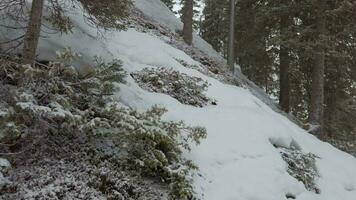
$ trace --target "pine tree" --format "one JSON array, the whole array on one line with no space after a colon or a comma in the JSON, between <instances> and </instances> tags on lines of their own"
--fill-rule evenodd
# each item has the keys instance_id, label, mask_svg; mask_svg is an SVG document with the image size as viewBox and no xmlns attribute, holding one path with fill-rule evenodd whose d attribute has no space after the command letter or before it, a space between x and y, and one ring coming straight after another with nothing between
<instances>
[{"instance_id":1,"label":"pine tree","mask_svg":"<svg viewBox=\"0 0 356 200\"><path fill-rule=\"evenodd\" d=\"M311 124L319 126L315 133L318 135L323 136L324 124L323 125L324 115L324 86L325 64L325 47L324 42L325 42L324 38L326 33L326 23L325 12L326 0L321 0L318 4L316 15L316 36L317 34L316 42L315 51L314 49L315 55L315 64L312 71L312 78L311 97L311 101L309 117L309 121Z\"/></svg>"},{"instance_id":2,"label":"pine tree","mask_svg":"<svg viewBox=\"0 0 356 200\"><path fill-rule=\"evenodd\" d=\"M34 62L36 54L37 47L40 35L42 19L42 13L44 5L44 0L33 0L31 9L30 13L30 17L27 29L25 36L23 52L23 63L26 64L31 64Z\"/></svg>"},{"instance_id":3,"label":"pine tree","mask_svg":"<svg viewBox=\"0 0 356 200\"><path fill-rule=\"evenodd\" d=\"M201 5L204 0L193 0L193 30L197 32L200 36L201 34L201 30L203 19L203 15L201 15ZM181 6L182 8L174 13L179 15L182 22L184 22L184 14L185 10L184 10L186 2L186 0L175 0L176 4Z\"/></svg>"},{"instance_id":4,"label":"pine tree","mask_svg":"<svg viewBox=\"0 0 356 200\"><path fill-rule=\"evenodd\" d=\"M356 61L355 57L356 53L356 2L351 0L326 1L323 15L325 19L325 30L321 31L323 26L318 15L321 2L303 0L293 1L283 1L265 0L261 1L247 0L241 0L237 2L236 25L236 54L243 73L260 86L271 96L277 100L279 95L281 108L285 111L289 111L305 123L310 122L314 124L324 124L324 132L322 137L355 138L355 118L356 112L355 99ZM202 30L202 36L217 50L226 56L228 40L228 0L220 1L206 0ZM314 102L318 102L319 109L324 111L324 117L319 110L315 120L311 121L312 95ZM314 74L318 78L313 78L313 70L318 62L320 67L324 61L325 74L320 71ZM313 88L313 80L319 80L318 89ZM322 79L324 79L324 92L321 91ZM324 101L320 99L321 95L325 95Z\"/></svg>"},{"instance_id":5,"label":"pine tree","mask_svg":"<svg viewBox=\"0 0 356 200\"><path fill-rule=\"evenodd\" d=\"M192 45L193 37L193 27L194 5L194 0L185 0L183 10L184 14L183 15L183 24L184 24L182 33L184 41L189 45Z\"/></svg>"},{"instance_id":6,"label":"pine tree","mask_svg":"<svg viewBox=\"0 0 356 200\"><path fill-rule=\"evenodd\" d=\"M202 23L201 32L202 37L213 46L214 49L223 54L226 55L227 49L228 30L229 28L228 13L229 1L227 0L218 1L212 0L205 0L205 6L203 12L203 17L204 19Z\"/></svg>"},{"instance_id":7,"label":"pine tree","mask_svg":"<svg viewBox=\"0 0 356 200\"><path fill-rule=\"evenodd\" d=\"M276 89L277 84L274 78L278 68L275 66L278 53L277 45L278 39L276 38L278 27L278 15L277 15L269 9L274 5L263 2L257 2L250 0L237 1L237 22L236 39L237 43L236 54L243 73L244 73L253 81L265 90L265 92L272 96L276 96Z\"/></svg>"},{"instance_id":8,"label":"pine tree","mask_svg":"<svg viewBox=\"0 0 356 200\"><path fill-rule=\"evenodd\" d=\"M231 71L234 72L235 64L235 19L236 15L235 10L236 5L235 0L230 0L230 12L229 33L228 52L228 64Z\"/></svg>"},{"instance_id":9,"label":"pine tree","mask_svg":"<svg viewBox=\"0 0 356 200\"><path fill-rule=\"evenodd\" d=\"M286 112L287 113L289 113L290 109L290 65L289 46L288 42L285 40L287 39L289 35L288 31L291 25L291 19L289 9L289 8L284 1L280 2L280 7L282 4L282 9L280 12L280 36L281 40L279 50L279 86L280 90L279 95L279 104L282 110Z\"/></svg>"},{"instance_id":10,"label":"pine tree","mask_svg":"<svg viewBox=\"0 0 356 200\"><path fill-rule=\"evenodd\" d=\"M335 138L346 141L352 141L356 139L355 122L356 111L355 84L356 78L355 59L353 55L355 55L356 43L354 38L356 34L356 11L356 2L347 0L337 2L327 2L329 16L327 16L327 28L328 38L333 41L340 41L338 42L329 42L326 50L325 63L325 105L324 116L325 133L328 137Z\"/></svg>"}]
</instances>

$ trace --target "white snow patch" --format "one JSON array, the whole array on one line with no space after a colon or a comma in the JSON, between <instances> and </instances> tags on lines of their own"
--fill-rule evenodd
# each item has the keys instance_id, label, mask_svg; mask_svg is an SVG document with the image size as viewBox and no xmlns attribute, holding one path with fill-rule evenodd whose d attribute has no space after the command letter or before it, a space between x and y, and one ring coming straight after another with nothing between
<instances>
[{"instance_id":1,"label":"white snow patch","mask_svg":"<svg viewBox=\"0 0 356 200\"><path fill-rule=\"evenodd\" d=\"M35 113L47 113L51 112L51 109L48 107L44 106L40 106L36 105L31 102L20 102L15 105L19 106L22 110L27 110L31 111Z\"/></svg>"},{"instance_id":2,"label":"white snow patch","mask_svg":"<svg viewBox=\"0 0 356 200\"><path fill-rule=\"evenodd\" d=\"M0 190L5 186L11 182L6 178L3 175L3 173L7 171L11 166L10 162L7 160L3 158L0 158Z\"/></svg>"},{"instance_id":3,"label":"white snow patch","mask_svg":"<svg viewBox=\"0 0 356 200\"><path fill-rule=\"evenodd\" d=\"M1 172L0 173L0 190L5 186L11 182L6 178L5 178Z\"/></svg>"},{"instance_id":4,"label":"white snow patch","mask_svg":"<svg viewBox=\"0 0 356 200\"><path fill-rule=\"evenodd\" d=\"M8 113L0 110L0 117L5 117Z\"/></svg>"},{"instance_id":5,"label":"white snow patch","mask_svg":"<svg viewBox=\"0 0 356 200\"><path fill-rule=\"evenodd\" d=\"M6 159L2 158L0 158L0 172L4 172L6 170L11 167L11 166L10 162Z\"/></svg>"},{"instance_id":6,"label":"white snow patch","mask_svg":"<svg viewBox=\"0 0 356 200\"><path fill-rule=\"evenodd\" d=\"M159 0L134 0L136 7L140 10L146 15L152 19L158 22L162 25L168 28L173 32L177 32L183 29L183 23L170 11L168 7L166 7L164 3ZM220 61L224 61L223 57L213 49L213 47L195 33L193 36L194 37L193 42L193 46L197 48L211 57ZM241 68L238 65L237 68Z\"/></svg>"}]
</instances>

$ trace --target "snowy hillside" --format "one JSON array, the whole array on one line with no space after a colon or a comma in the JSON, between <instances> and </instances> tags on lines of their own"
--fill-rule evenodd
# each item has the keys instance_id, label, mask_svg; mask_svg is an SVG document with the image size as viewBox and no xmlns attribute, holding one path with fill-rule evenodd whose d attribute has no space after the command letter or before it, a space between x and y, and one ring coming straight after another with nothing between
<instances>
[{"instance_id":1,"label":"snowy hillside","mask_svg":"<svg viewBox=\"0 0 356 200\"><path fill-rule=\"evenodd\" d=\"M71 18L75 20L75 28L72 34L64 35L48 35L40 40L39 55L42 59L54 59L55 51L70 46L74 52L79 52L82 56L82 61L76 65L81 66L95 56L99 56L108 61L117 58L123 61L123 67L129 74L136 73L147 68L167 68L192 77L197 77L209 83L208 89L205 95L215 101L217 105L208 104L202 107L187 105L168 95L160 93L150 92L142 88L132 76L127 76L126 83L120 85L120 89L115 96L117 100L130 107L142 111L146 110L155 105L163 106L169 110L164 116L165 120L183 121L190 125L197 125L206 127L208 136L200 145L193 147L191 152L186 152L185 156L195 162L200 169L194 177L194 185L197 196L203 200L283 200L288 198L302 200L356 200L356 159L350 155L340 151L328 144L322 142L299 127L267 105L253 94L260 92L248 90L249 86L236 86L225 83L194 68L185 66L182 61L189 66L198 66L204 68L203 64L195 60L187 52L183 51L185 47L170 36L162 35L151 30L143 31L134 27L122 32L106 32L105 37L96 38L97 30L85 24L79 13L71 13ZM288 173L288 163L282 158L281 149L293 149L306 154L311 153L315 155L317 173L316 184L317 191L307 190L304 184ZM158 0L135 0L135 6L149 19L173 32L180 29L182 25L176 17ZM211 46L196 35L193 47L222 65L222 57L213 50Z\"/></svg>"}]
</instances>

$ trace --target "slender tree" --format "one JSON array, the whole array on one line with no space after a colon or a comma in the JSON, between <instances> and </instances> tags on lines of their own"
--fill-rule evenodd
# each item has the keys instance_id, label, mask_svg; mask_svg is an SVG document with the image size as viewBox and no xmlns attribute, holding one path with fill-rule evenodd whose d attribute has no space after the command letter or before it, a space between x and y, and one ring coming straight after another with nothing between
<instances>
[{"instance_id":1,"label":"slender tree","mask_svg":"<svg viewBox=\"0 0 356 200\"><path fill-rule=\"evenodd\" d=\"M280 80L279 86L280 84L279 102L281 109L286 112L289 113L290 109L290 85L289 70L290 60L288 47L285 41L287 37L288 32L287 29L289 28L290 24L290 20L288 14L285 14L289 12L281 12L283 13L280 18L280 32L282 40L281 41L279 55L279 66L280 70L279 75L280 75L279 82Z\"/></svg>"},{"instance_id":2,"label":"slender tree","mask_svg":"<svg viewBox=\"0 0 356 200\"><path fill-rule=\"evenodd\" d=\"M39 39L40 35L42 19L42 13L44 5L44 0L33 0L31 9L30 14L30 18L28 24L27 30L25 35L23 53L23 63L26 64L31 64L34 62Z\"/></svg>"},{"instance_id":3,"label":"slender tree","mask_svg":"<svg viewBox=\"0 0 356 200\"><path fill-rule=\"evenodd\" d=\"M184 22L183 31L183 38L185 42L189 45L192 45L193 37L193 21L194 9L193 11L194 4L194 0L185 0L183 10L184 8L183 17L183 24Z\"/></svg>"},{"instance_id":4,"label":"slender tree","mask_svg":"<svg viewBox=\"0 0 356 200\"><path fill-rule=\"evenodd\" d=\"M230 17L229 32L228 57L228 64L231 71L234 72L235 60L235 18L236 14L235 11L236 5L236 1L234 0L230 0Z\"/></svg>"},{"instance_id":5,"label":"slender tree","mask_svg":"<svg viewBox=\"0 0 356 200\"><path fill-rule=\"evenodd\" d=\"M316 125L319 127L315 131L315 135L323 136L324 124L323 122L324 118L324 87L325 65L325 39L324 37L326 33L326 19L325 14L326 0L319 0L316 15L316 36L317 34L315 49L315 53L314 58L315 63L312 70L312 74L311 97L311 101L309 117L309 121L312 125Z\"/></svg>"}]
</instances>

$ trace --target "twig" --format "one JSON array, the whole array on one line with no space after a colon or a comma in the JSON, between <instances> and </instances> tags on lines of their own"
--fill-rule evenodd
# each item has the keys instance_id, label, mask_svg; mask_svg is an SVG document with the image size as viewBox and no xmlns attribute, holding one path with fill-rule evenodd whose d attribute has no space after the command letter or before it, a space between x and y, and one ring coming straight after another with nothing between
<instances>
[{"instance_id":1,"label":"twig","mask_svg":"<svg viewBox=\"0 0 356 200\"><path fill-rule=\"evenodd\" d=\"M4 153L0 152L0 155L5 156L9 156L18 155L23 153L27 150L26 149L24 150L19 152L11 153Z\"/></svg>"},{"instance_id":2,"label":"twig","mask_svg":"<svg viewBox=\"0 0 356 200\"><path fill-rule=\"evenodd\" d=\"M25 37L25 35L22 35L18 37L10 40L9 41L1 42L0 43L1 44L6 44L16 41Z\"/></svg>"}]
</instances>

